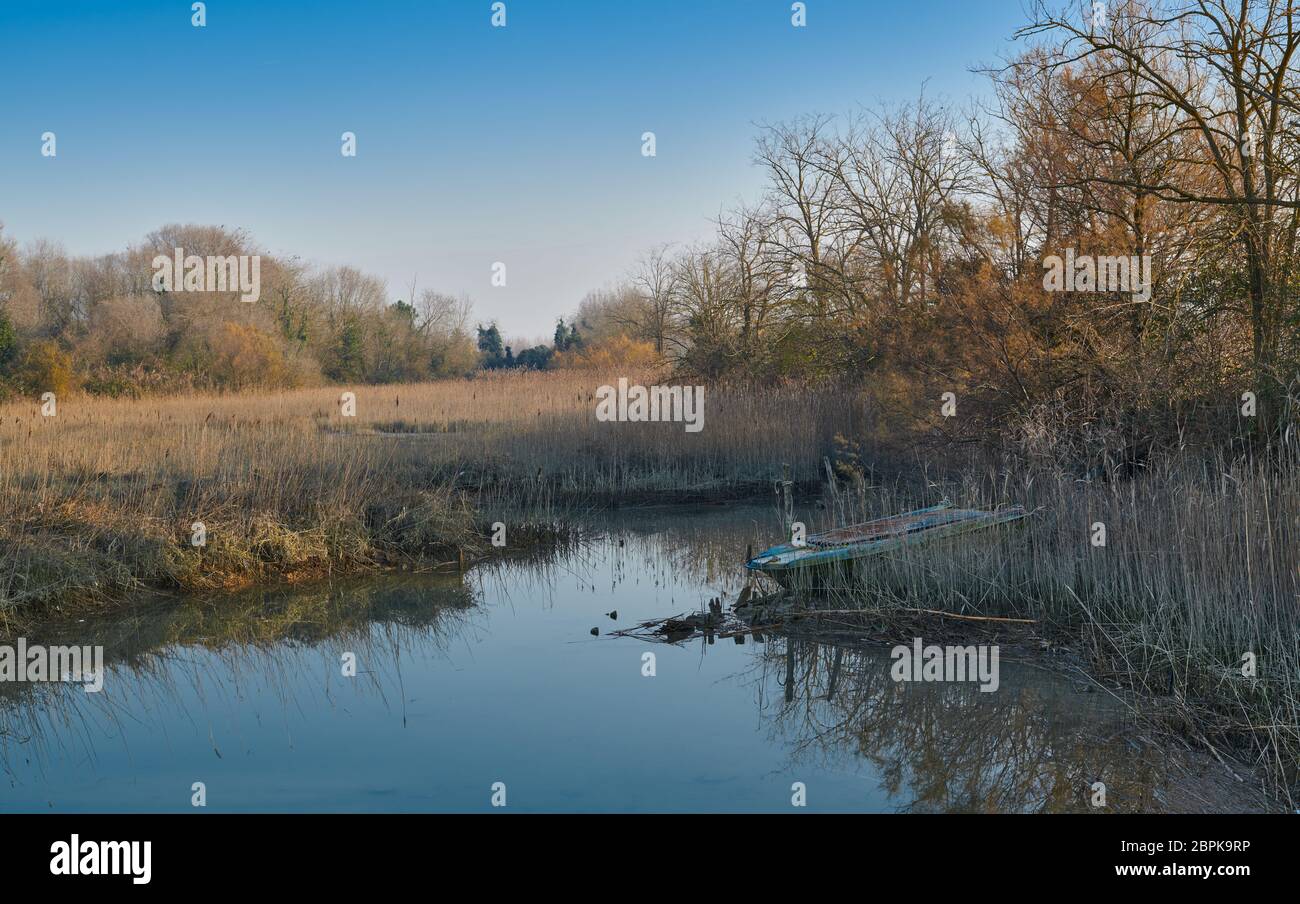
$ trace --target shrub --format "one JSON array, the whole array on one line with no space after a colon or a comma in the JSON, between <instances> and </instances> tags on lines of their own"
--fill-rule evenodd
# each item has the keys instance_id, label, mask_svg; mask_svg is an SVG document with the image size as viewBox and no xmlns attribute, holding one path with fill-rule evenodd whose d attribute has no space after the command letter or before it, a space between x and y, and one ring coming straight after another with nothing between
<instances>
[{"instance_id":1,"label":"shrub","mask_svg":"<svg viewBox=\"0 0 1300 904\"><path fill-rule=\"evenodd\" d=\"M16 375L19 383L28 390L37 393L50 392L64 394L74 389L75 381L71 357L54 340L43 340L30 345L19 360Z\"/></svg>"},{"instance_id":2,"label":"shrub","mask_svg":"<svg viewBox=\"0 0 1300 904\"><path fill-rule=\"evenodd\" d=\"M284 386L288 372L282 351L273 337L252 326L227 321L212 340L213 366L212 375L219 384L233 388L244 388L258 385L269 386Z\"/></svg>"},{"instance_id":3,"label":"shrub","mask_svg":"<svg viewBox=\"0 0 1300 904\"><path fill-rule=\"evenodd\" d=\"M550 364L551 368L612 369L636 369L654 366L661 361L652 343L633 339L625 335L620 335L588 347L558 352L552 357Z\"/></svg>"},{"instance_id":4,"label":"shrub","mask_svg":"<svg viewBox=\"0 0 1300 904\"><path fill-rule=\"evenodd\" d=\"M17 356L17 337L11 321L7 314L4 310L0 310L0 374L4 374Z\"/></svg>"}]
</instances>

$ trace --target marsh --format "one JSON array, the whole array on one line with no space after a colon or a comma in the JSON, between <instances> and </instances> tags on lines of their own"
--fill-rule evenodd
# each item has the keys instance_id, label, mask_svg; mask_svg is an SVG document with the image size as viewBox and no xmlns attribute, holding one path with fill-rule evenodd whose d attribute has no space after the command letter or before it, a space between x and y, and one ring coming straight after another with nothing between
<instances>
[{"instance_id":1,"label":"marsh","mask_svg":"<svg viewBox=\"0 0 1300 904\"><path fill-rule=\"evenodd\" d=\"M949 811L1093 811L1094 783L1104 782L1109 811L1264 808L1241 787L1226 787L1203 756L1151 742L1111 695L1089 691L1083 680L1006 656L997 692L983 693L972 683L894 681L888 646L836 645L783 636L660 644L607 636L612 628L702 607L714 595L734 600L743 583L738 551L772 531L773 509L764 505L721 505L591 515L584 540L550 554L497 560L458 574L373 576L305 587L141 600L127 611L44 628L53 642L68 631L105 645L107 674L100 695L56 685L0 686L0 809L23 811L192 811L198 782L208 811L492 812L495 784L504 785L504 812L796 812L794 784L804 785L807 812ZM355 653L356 677L342 676L346 653ZM645 676L645 653L654 653L653 677Z\"/></svg>"}]
</instances>

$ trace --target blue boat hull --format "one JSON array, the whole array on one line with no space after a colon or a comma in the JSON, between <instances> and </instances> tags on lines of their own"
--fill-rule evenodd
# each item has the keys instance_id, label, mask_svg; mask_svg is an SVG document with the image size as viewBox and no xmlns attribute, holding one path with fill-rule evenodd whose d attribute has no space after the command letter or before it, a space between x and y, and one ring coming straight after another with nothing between
<instances>
[{"instance_id":1,"label":"blue boat hull","mask_svg":"<svg viewBox=\"0 0 1300 904\"><path fill-rule=\"evenodd\" d=\"M769 548L748 561L745 568L767 575L786 588L814 590L855 586L858 582L858 564L862 560L905 547L1016 521L1025 517L1025 509L1016 506L993 512L952 508L945 504L810 536L801 544L788 543Z\"/></svg>"}]
</instances>

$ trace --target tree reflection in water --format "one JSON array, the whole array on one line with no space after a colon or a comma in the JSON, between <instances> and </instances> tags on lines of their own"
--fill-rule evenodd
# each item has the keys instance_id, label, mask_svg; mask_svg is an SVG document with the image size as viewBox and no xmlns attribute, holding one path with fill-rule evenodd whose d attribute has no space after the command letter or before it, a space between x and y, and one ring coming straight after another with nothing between
<instances>
[{"instance_id":1,"label":"tree reflection in water","mask_svg":"<svg viewBox=\"0 0 1300 904\"><path fill-rule=\"evenodd\" d=\"M811 761L834 766L859 757L871 762L883 778L883 787L903 810L918 812L1091 812L1092 783L1105 782L1107 811L1147 811L1161 807L1161 790L1168 772L1167 754L1139 740L1119 705L1098 694L1084 694L1063 678L1020 663L1002 660L1000 688L992 693L981 692L975 683L894 681L888 648L859 648L805 639L767 636L754 665L754 685L760 690L759 705L774 734L787 744L793 763Z\"/></svg>"},{"instance_id":2,"label":"tree reflection in water","mask_svg":"<svg viewBox=\"0 0 1300 904\"><path fill-rule=\"evenodd\" d=\"M779 523L768 506L612 514L591 517L586 540L542 556L512 558L460 575L392 575L316 588L286 588L203 599L163 599L116 614L45 626L31 642L105 646L105 692L91 695L70 684L0 684L0 768L16 786L36 787L49 771L53 788L80 803L88 792L71 784L111 746L171 746L171 735L189 734L184 763L247 752L249 731L267 727L293 747L295 735L308 735L299 762L306 767L354 723L335 714L400 713L404 730L414 661L427 698L441 692L459 665L449 659L453 644L490 664L461 684L446 707L425 706L422 727L386 753L430 770L496 756L504 743L555 751L552 767L560 772L594 754L615 710L626 704L626 686L609 682L607 646L628 641L588 638L586 629L607 611L623 608L622 623L700 608L714 595L733 601L745 578L738 566L747 547L760 548ZM983 694L976 683L897 683L891 678L889 646L769 633L763 642L701 641L700 653L720 657L703 679L731 689L713 698L731 708L757 709L762 731L733 720L727 748L765 763L786 759L795 774L809 764L850 777L838 786L851 795L856 774L882 786L886 806L908 811L1091 812L1092 783L1106 783L1106 812L1222 808L1210 790L1198 798L1205 758L1142 738L1116 700L1103 693L1083 693L1073 679L1018 661L1003 647L998 690ZM633 736L646 724L676 725L703 686L680 678L676 693L653 698L659 710L620 712L624 733ZM365 789L391 786L384 767L362 774L350 762L327 791L363 810L376 805ZM622 801L622 783L663 772L654 760L610 780L612 802ZM720 739L703 736L675 751L685 765ZM130 763L108 770L118 784L130 787L143 773ZM340 675L340 655L355 651L360 666L355 680ZM395 792L420 792L410 777L390 780ZM664 806L691 809L693 788ZM588 708L575 712L567 697L577 686ZM856 802L878 809L880 796Z\"/></svg>"}]
</instances>

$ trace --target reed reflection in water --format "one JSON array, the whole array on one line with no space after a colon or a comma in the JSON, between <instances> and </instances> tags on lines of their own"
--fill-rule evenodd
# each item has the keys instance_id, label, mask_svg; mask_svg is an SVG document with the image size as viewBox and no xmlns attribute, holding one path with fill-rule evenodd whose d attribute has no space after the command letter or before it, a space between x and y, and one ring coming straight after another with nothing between
<instances>
[{"instance_id":1,"label":"reed reflection in water","mask_svg":"<svg viewBox=\"0 0 1300 904\"><path fill-rule=\"evenodd\" d=\"M519 556L476 568L467 575L408 575L201 599L158 599L124 618L107 616L48 626L35 641L104 645L109 672L101 695L71 685L0 685L0 809L190 811L192 783L206 783L209 811L487 811L493 782L507 783L509 811L791 811L791 783L804 782L810 811L1090 811L1090 784L1106 782L1109 811L1211 807L1187 787L1198 762L1147 742L1105 694L1085 693L1077 681L1007 658L996 693L980 693L974 684L900 684L891 679L888 647L837 644L797 637L701 640L673 647L604 636L610 628L702 608L714 595L733 600L745 579L738 565L747 546L768 542L779 525L768 506L613 513L588 520L585 541L547 556ZM356 654L357 677L341 676L342 656ZM641 674L646 652L656 656L655 678Z\"/></svg>"}]
</instances>

